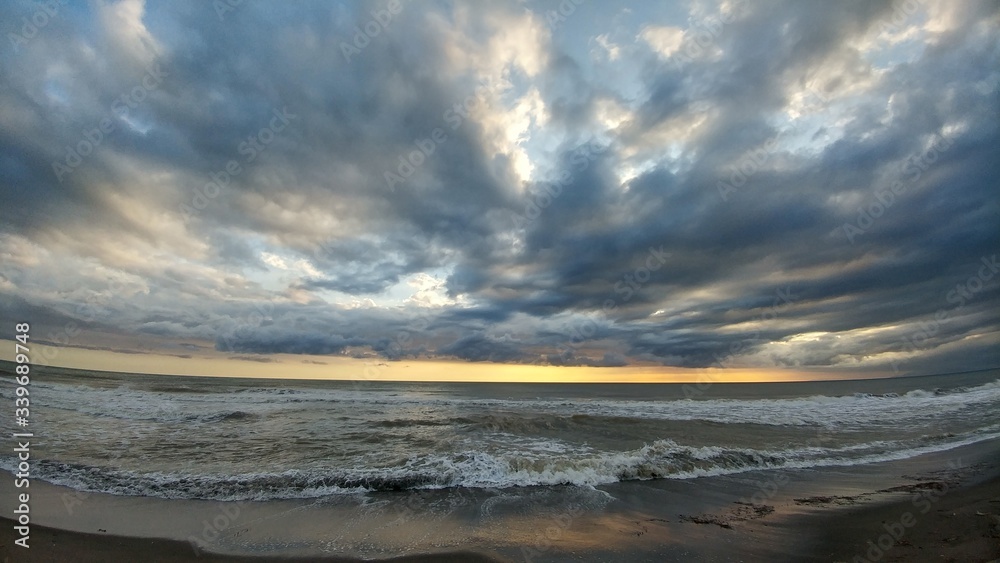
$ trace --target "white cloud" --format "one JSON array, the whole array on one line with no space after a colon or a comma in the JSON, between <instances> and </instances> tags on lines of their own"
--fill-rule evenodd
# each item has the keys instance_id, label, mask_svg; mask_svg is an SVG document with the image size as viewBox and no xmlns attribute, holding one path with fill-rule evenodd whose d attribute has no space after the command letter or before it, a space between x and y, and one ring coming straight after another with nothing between
<instances>
[{"instance_id":1,"label":"white cloud","mask_svg":"<svg viewBox=\"0 0 1000 563\"><path fill-rule=\"evenodd\" d=\"M595 39L599 46L603 48L609 60L614 61L620 58L621 54L621 47L610 40L608 34L597 35Z\"/></svg>"},{"instance_id":2,"label":"white cloud","mask_svg":"<svg viewBox=\"0 0 1000 563\"><path fill-rule=\"evenodd\" d=\"M283 270L288 270L289 268L284 259L277 255L272 253L265 252L261 252L260 257L262 261L270 266Z\"/></svg>"},{"instance_id":3,"label":"white cloud","mask_svg":"<svg viewBox=\"0 0 1000 563\"><path fill-rule=\"evenodd\" d=\"M406 304L423 308L438 307L467 304L465 297L452 298L448 295L445 279L436 277L425 273L418 273L406 280L406 285L416 289L406 301Z\"/></svg>"},{"instance_id":4,"label":"white cloud","mask_svg":"<svg viewBox=\"0 0 1000 563\"><path fill-rule=\"evenodd\" d=\"M149 66L161 50L160 45L146 27L143 21L145 6L145 0L121 0L116 2L102 2L97 5L97 10L103 31L111 45L116 51L140 66Z\"/></svg>"},{"instance_id":5,"label":"white cloud","mask_svg":"<svg viewBox=\"0 0 1000 563\"><path fill-rule=\"evenodd\" d=\"M666 26L647 26L640 32L639 37L644 41L663 58L669 58L681 48L684 38L684 30L678 27Z\"/></svg>"}]
</instances>

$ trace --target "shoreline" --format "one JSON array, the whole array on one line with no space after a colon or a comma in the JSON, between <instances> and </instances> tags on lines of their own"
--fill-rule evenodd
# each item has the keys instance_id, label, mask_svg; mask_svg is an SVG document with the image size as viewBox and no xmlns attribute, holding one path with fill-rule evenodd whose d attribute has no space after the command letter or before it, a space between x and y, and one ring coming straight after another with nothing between
<instances>
[{"instance_id":1,"label":"shoreline","mask_svg":"<svg viewBox=\"0 0 1000 563\"><path fill-rule=\"evenodd\" d=\"M285 561L355 562L368 560L411 561L663 561L686 559L764 561L942 561L991 561L1000 557L1000 440L995 439L908 459L866 465L795 470L769 470L683 480L628 481L593 489L574 487L531 487L499 490L421 491L342 498L246 503L199 554L190 538L232 504L90 494L73 508L65 500L78 492L41 481L32 482L31 550L14 546L10 479L1 480L0 560L35 562L108 560L256 562ZM888 549L865 552L880 541ZM898 538L882 537L888 531L903 532Z\"/></svg>"},{"instance_id":2,"label":"shoreline","mask_svg":"<svg viewBox=\"0 0 1000 563\"><path fill-rule=\"evenodd\" d=\"M994 474L988 481L952 489L945 487L929 487L911 491L911 498L857 507L845 507L823 517L823 530L815 538L818 553L828 554L830 561L865 562L925 561L988 562L1000 559L1000 476Z\"/></svg>"},{"instance_id":3,"label":"shoreline","mask_svg":"<svg viewBox=\"0 0 1000 563\"><path fill-rule=\"evenodd\" d=\"M171 563L189 561L196 561L208 563L290 563L314 561L320 563L360 563L371 560L339 556L309 556L295 557L256 555L231 555L206 552L197 555L188 542L173 539L132 537L95 533L77 532L37 525L31 526L32 546L28 549L12 547L14 535L11 529L13 521L5 517L0 517L0 556L4 562L13 561L28 563L61 563L67 561L78 563L104 563L117 560ZM505 561L472 551L453 551L447 552L408 555L378 560L394 563L430 563L434 562L453 563L501 563Z\"/></svg>"},{"instance_id":4,"label":"shoreline","mask_svg":"<svg viewBox=\"0 0 1000 563\"><path fill-rule=\"evenodd\" d=\"M836 561L855 562L934 561L991 562L1000 558L1000 475L995 475L991 480L946 492L929 512L915 518L911 526L904 515L918 512L909 500L891 500L850 507L841 506L799 515L785 515L781 523L755 519L737 533L755 535L767 527L780 526L790 532L808 535L816 550L812 554L802 551L760 557L750 549L741 552L744 561ZM212 553L194 554L190 544L179 540L131 537L69 531L37 525L32 526L32 548L13 548L13 521L3 516L0 537L0 555L3 561L22 561L26 563L53 563L71 560L81 563L101 563L111 560L124 560L172 563L186 561L200 561L208 563L295 563L313 561L324 563L356 563L374 560L341 556L301 556L231 555ZM466 562L473 563L498 563L521 560L473 551L445 551L376 559L394 563ZM720 529L732 529L733 521L722 527L723 521L701 521L696 523ZM890 531L894 537L888 541Z\"/></svg>"}]
</instances>

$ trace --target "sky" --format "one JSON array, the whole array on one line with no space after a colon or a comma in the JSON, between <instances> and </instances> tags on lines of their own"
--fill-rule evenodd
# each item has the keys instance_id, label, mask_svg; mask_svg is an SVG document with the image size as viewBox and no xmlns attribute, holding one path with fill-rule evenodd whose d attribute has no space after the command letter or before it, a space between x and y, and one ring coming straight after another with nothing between
<instances>
[{"instance_id":1,"label":"sky","mask_svg":"<svg viewBox=\"0 0 1000 563\"><path fill-rule=\"evenodd\" d=\"M495 2L54 1L16 0L0 4L0 314L8 341L17 322L30 322L34 362L176 374L307 373L319 377L406 376L402 366L421 366L425 377L487 379L517 372L523 380L623 380L695 373L880 376L955 372L1000 366L1000 229L1000 4L991 1L819 2L599 2L586 0Z\"/></svg>"}]
</instances>

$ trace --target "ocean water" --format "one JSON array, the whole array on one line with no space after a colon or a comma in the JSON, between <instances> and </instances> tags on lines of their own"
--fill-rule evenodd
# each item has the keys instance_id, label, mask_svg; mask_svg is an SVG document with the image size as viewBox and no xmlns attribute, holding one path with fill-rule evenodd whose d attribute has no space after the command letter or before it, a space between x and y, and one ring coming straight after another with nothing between
<instances>
[{"instance_id":1,"label":"ocean water","mask_svg":"<svg viewBox=\"0 0 1000 563\"><path fill-rule=\"evenodd\" d=\"M859 381L757 384L713 384L692 395L692 387L674 384L500 384L303 381L152 376L37 367L31 384L32 477L81 490L126 495L227 500L293 499L399 490L462 487L501 489L513 487L564 485L588 488L621 481L649 479L686 479L761 469L856 465L903 458L1000 437L1000 370L938 376ZM13 429L12 408L0 410L0 425ZM16 460L8 449L0 458L0 468L12 470ZM3 386L0 398L13 406L13 386Z\"/></svg>"}]
</instances>

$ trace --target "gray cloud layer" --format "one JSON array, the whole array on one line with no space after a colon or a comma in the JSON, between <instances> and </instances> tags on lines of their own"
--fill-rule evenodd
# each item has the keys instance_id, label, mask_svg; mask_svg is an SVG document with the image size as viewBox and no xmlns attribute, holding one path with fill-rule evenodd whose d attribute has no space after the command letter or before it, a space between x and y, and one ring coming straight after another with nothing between
<instances>
[{"instance_id":1,"label":"gray cloud layer","mask_svg":"<svg viewBox=\"0 0 1000 563\"><path fill-rule=\"evenodd\" d=\"M208 341L224 352L370 355L578 365L817 366L856 370L953 371L998 365L998 191L1000 11L994 2L918 3L914 13L888 2L691 4L682 15L658 8L582 4L559 22L556 3L494 4L429 3L389 12L388 3L245 3L220 16L209 2L123 2L61 7L44 19L33 1L0 6L9 43L0 56L0 229L4 318L30 318L56 331L68 321L93 330Z\"/></svg>"}]
</instances>

